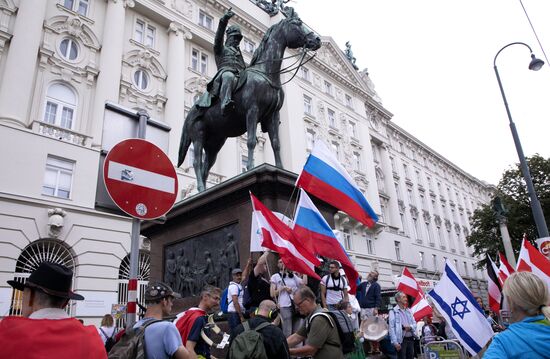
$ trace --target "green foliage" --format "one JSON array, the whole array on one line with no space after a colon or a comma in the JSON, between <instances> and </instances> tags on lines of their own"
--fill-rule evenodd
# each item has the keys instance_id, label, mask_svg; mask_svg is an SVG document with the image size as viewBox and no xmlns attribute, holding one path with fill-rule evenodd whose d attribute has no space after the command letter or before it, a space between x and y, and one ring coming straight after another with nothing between
<instances>
[{"instance_id":1,"label":"green foliage","mask_svg":"<svg viewBox=\"0 0 550 359\"><path fill-rule=\"evenodd\" d=\"M507 225L515 255L518 255L524 232L531 241L538 238L536 226L532 215L527 188L518 163L516 166L505 171L497 187L497 193L507 211ZM499 251L504 253L498 222L490 203L477 208L470 220L472 231L466 243L474 248L474 255L484 258L486 253L494 259ZM545 216L546 223L550 223L550 158L546 159L538 154L527 159L534 186Z\"/></svg>"}]
</instances>

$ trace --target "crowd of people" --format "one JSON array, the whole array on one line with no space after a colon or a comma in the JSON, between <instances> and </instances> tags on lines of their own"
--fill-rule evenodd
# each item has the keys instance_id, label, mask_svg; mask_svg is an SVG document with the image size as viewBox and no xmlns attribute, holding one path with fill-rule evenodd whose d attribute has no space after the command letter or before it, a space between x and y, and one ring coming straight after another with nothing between
<instances>
[{"instance_id":1,"label":"crowd of people","mask_svg":"<svg viewBox=\"0 0 550 359\"><path fill-rule=\"evenodd\" d=\"M23 349L26 358L134 358L162 359L167 358L215 358L211 353L214 344L210 337L217 328L208 315L218 310L222 301L227 301L228 343L227 358L257 357L279 359L294 357L321 359L366 358L369 353L375 354L380 351L390 358L416 358L419 354L414 345L421 336L423 344L444 338L453 339L452 325L439 319L436 326L428 316L417 324L410 308L407 295L401 292L395 294L396 305L387 313L388 335L381 340L362 341L366 324L371 320L380 320L381 291L376 270L369 273L366 281L359 283L355 296L350 293L346 277L340 273L339 262L329 262L329 273L321 279L319 294L307 286L300 275L286 269L282 261L278 261L278 271L270 276L267 264L267 255L263 255L254 265L250 260L244 270L234 269L226 292L207 284L201 292L198 305L178 314L173 322L165 319L172 314L173 302L181 296L163 282L150 282L145 291L146 310L144 316L130 328L118 330L110 313L104 316L99 327L84 325L75 318L70 318L64 309L70 300L84 300L82 296L71 291L73 272L62 265L44 262L33 272L25 283L7 281L11 286L23 292L22 317L6 317L0 321L0 358L12 358L20 356ZM510 324L505 328L496 323L495 318L488 315L487 320L501 328L502 332L495 336L484 354L483 358L550 358L550 315L548 286L539 277L527 271L511 274L504 286L504 305L510 312ZM346 335L351 335L351 348L348 343ZM345 319L342 325L336 312Z\"/></svg>"}]
</instances>

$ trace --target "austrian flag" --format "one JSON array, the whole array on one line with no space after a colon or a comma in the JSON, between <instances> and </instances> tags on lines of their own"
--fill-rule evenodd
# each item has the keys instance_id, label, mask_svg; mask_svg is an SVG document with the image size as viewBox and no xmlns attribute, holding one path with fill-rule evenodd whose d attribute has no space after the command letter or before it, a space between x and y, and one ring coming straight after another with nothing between
<instances>
[{"instance_id":1,"label":"austrian flag","mask_svg":"<svg viewBox=\"0 0 550 359\"><path fill-rule=\"evenodd\" d=\"M262 246L270 249L278 253L287 268L320 280L320 277L314 272L314 267L320 265L320 261L299 242L291 228L289 227L272 212L263 205L254 195L250 194L253 208L259 229L261 230L263 239Z\"/></svg>"},{"instance_id":2,"label":"austrian flag","mask_svg":"<svg viewBox=\"0 0 550 359\"><path fill-rule=\"evenodd\" d=\"M420 286L414 277L406 267L403 270L403 272L398 284L397 289L410 296L416 298L411 306L411 310L416 321L421 320L425 315L432 316L432 309L427 301L423 292Z\"/></svg>"}]
</instances>

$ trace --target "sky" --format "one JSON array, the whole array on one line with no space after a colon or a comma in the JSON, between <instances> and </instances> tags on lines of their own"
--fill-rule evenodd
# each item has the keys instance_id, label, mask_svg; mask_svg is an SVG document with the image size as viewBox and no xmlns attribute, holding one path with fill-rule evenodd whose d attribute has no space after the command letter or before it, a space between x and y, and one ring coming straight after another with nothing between
<instances>
[{"instance_id":1,"label":"sky","mask_svg":"<svg viewBox=\"0 0 550 359\"><path fill-rule=\"evenodd\" d=\"M383 105L394 115L392 121L462 169L480 180L496 185L504 171L519 161L493 67L493 59L500 49L511 42L520 41L530 45L535 55L547 62L518 0L295 0L286 4L294 7L306 25L323 36L331 36L343 50L349 40L359 69L367 68ZM497 60L498 69L513 118L526 156L537 154L550 158L550 67L548 63L538 72L527 70L531 55L525 46L514 45L501 52ZM550 0L523 0L523 4L533 24L546 55L550 57Z\"/></svg>"}]
</instances>

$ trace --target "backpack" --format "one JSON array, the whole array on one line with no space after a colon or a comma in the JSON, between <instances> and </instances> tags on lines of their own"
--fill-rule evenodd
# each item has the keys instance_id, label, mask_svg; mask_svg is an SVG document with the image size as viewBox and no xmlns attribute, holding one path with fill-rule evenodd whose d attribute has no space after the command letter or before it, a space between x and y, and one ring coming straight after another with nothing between
<instances>
[{"instance_id":1,"label":"backpack","mask_svg":"<svg viewBox=\"0 0 550 359\"><path fill-rule=\"evenodd\" d=\"M141 326L137 328L131 328L127 329L121 338L120 341L113 346L108 354L109 359L146 359L146 353L144 335L146 327L150 325L162 321L160 320L149 320Z\"/></svg>"},{"instance_id":2,"label":"backpack","mask_svg":"<svg viewBox=\"0 0 550 359\"><path fill-rule=\"evenodd\" d=\"M317 316L322 316L328 319L332 327L336 326L338 333L341 345L342 352L345 354L353 352L355 349L355 335L353 330L353 326L350 319L345 312L338 310L334 310L336 311L331 311L314 313L311 317L308 323L308 331L313 319Z\"/></svg>"},{"instance_id":3,"label":"backpack","mask_svg":"<svg viewBox=\"0 0 550 359\"><path fill-rule=\"evenodd\" d=\"M106 338L105 344L105 348L107 352L107 354L116 343L115 334L116 336L117 332L116 327L113 331L112 335L109 338L103 330L104 329L100 328L99 329Z\"/></svg>"},{"instance_id":4,"label":"backpack","mask_svg":"<svg viewBox=\"0 0 550 359\"><path fill-rule=\"evenodd\" d=\"M236 284L237 283L231 282L223 291L221 295L220 306L221 311L224 313L228 313L228 307L231 302L232 304L232 298L230 301L228 297L229 295L228 290L230 285L234 284L238 286L238 292L237 296L239 296L241 291L241 287Z\"/></svg>"},{"instance_id":5,"label":"backpack","mask_svg":"<svg viewBox=\"0 0 550 359\"><path fill-rule=\"evenodd\" d=\"M234 338L229 349L228 359L268 359L263 341L263 335L258 331L272 324L268 322L262 323L255 328L251 329L248 321L243 323L244 331Z\"/></svg>"}]
</instances>

